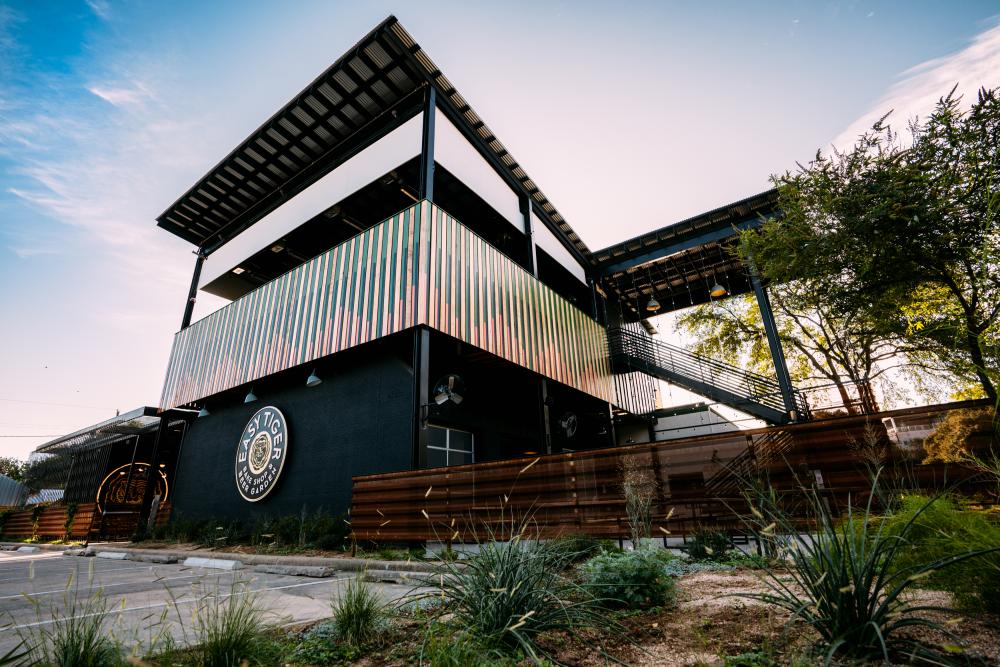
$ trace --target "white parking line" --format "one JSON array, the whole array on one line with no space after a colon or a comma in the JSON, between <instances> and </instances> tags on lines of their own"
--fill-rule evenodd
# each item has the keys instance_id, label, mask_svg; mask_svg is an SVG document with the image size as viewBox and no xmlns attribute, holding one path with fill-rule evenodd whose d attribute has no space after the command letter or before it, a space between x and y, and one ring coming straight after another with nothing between
<instances>
[{"instance_id":1,"label":"white parking line","mask_svg":"<svg viewBox=\"0 0 1000 667\"><path fill-rule=\"evenodd\" d=\"M318 585L342 581L352 576L334 577L317 581L264 588L225 594L213 597L225 598L235 595L243 595L253 592L261 593L263 592ZM191 598L133 607L125 607L107 612L108 616L129 612L160 608L195 602L203 598ZM44 621L8 626L14 630L41 626L58 622L57 618ZM104 612L91 612L93 613L79 615L74 618L83 618L98 615Z\"/></svg>"},{"instance_id":2,"label":"white parking line","mask_svg":"<svg viewBox=\"0 0 1000 667\"><path fill-rule=\"evenodd\" d=\"M14 595L0 596L0 600L19 598L26 596L35 597L65 592L67 590L65 586L57 590L37 592L27 592L19 593ZM105 589L117 586L124 586L129 585L133 586L143 582L128 581L103 585L91 586L89 588L90 592L95 590L103 592ZM194 578L205 576L201 574L192 574L173 577L165 577L154 579L149 583L157 583L165 581L169 581Z\"/></svg>"},{"instance_id":3,"label":"white parking line","mask_svg":"<svg viewBox=\"0 0 1000 667\"><path fill-rule=\"evenodd\" d=\"M8 557L0 558L0 564L20 562L35 560L36 561L49 559L62 556L61 552L45 552L47 553L25 555L17 557ZM4 568L0 568L1 572Z\"/></svg>"}]
</instances>

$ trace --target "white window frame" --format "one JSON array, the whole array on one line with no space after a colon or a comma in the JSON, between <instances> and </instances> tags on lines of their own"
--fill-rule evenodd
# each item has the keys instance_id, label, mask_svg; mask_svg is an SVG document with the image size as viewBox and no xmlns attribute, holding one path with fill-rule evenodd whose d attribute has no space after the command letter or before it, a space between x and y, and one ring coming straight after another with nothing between
<instances>
[{"instance_id":1,"label":"white window frame","mask_svg":"<svg viewBox=\"0 0 1000 667\"><path fill-rule=\"evenodd\" d=\"M451 452L471 455L471 462L475 463L476 459L475 452L475 436L473 432L460 429L430 424L426 427L440 430L445 432L445 447L440 447L427 444L425 449L445 452L445 466L448 467L459 464L451 464L450 457ZM471 450L467 451L462 449L455 448L451 448L451 436L452 432L468 434L471 442Z\"/></svg>"}]
</instances>

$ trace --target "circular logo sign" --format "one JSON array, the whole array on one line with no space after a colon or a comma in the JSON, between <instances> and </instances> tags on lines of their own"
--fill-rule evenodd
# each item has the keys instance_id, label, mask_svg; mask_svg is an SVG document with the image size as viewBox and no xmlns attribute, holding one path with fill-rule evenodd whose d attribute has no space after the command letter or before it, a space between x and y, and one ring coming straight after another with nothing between
<instances>
[{"instance_id":1,"label":"circular logo sign","mask_svg":"<svg viewBox=\"0 0 1000 667\"><path fill-rule=\"evenodd\" d=\"M249 421L244 429L237 447L235 471L237 489L242 497L249 502L256 502L267 496L274 487L281 473L287 455L288 443L288 434L286 421L279 408L268 406L257 411Z\"/></svg>"}]
</instances>

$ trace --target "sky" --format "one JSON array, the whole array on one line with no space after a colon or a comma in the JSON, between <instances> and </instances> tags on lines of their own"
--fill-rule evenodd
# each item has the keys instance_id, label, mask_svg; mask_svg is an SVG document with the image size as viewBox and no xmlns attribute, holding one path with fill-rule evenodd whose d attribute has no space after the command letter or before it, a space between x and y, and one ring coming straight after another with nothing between
<instances>
[{"instance_id":1,"label":"sky","mask_svg":"<svg viewBox=\"0 0 1000 667\"><path fill-rule=\"evenodd\" d=\"M956 83L961 93L1000 84L1000 4L994 2L525 2L481 3L459 2L220 1L0 0L0 303L6 316L0 327L0 455L24 458L39 443L142 405L157 405L173 335L179 327L194 259L190 245L155 226L154 218L260 124L387 15L394 13L480 114L593 250L768 189L770 178L832 145L846 146L872 121L891 109L899 122L924 112ZM207 294L197 303L196 318L223 304Z\"/></svg>"}]
</instances>

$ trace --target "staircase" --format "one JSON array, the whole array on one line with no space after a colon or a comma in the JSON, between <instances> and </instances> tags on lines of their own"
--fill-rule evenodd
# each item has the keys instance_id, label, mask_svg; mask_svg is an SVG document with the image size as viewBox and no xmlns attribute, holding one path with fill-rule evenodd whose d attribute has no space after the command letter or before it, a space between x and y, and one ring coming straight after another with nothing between
<instances>
[{"instance_id":1,"label":"staircase","mask_svg":"<svg viewBox=\"0 0 1000 667\"><path fill-rule=\"evenodd\" d=\"M752 480L762 471L766 471L779 464L784 457L791 451L795 443L793 436L787 430L777 429L766 433L752 442L745 451L727 463L718 471L705 481L705 487L709 496L716 497L729 497L738 496L741 488L745 487L747 480Z\"/></svg>"},{"instance_id":2,"label":"staircase","mask_svg":"<svg viewBox=\"0 0 1000 667\"><path fill-rule=\"evenodd\" d=\"M782 398L780 387L776 380L698 355L684 349L653 339L648 336L622 329L611 329L609 333L609 347L615 372L639 371L752 415L772 424L786 424L791 420ZM798 420L808 419L808 406L802 396L796 391L795 396Z\"/></svg>"}]
</instances>

